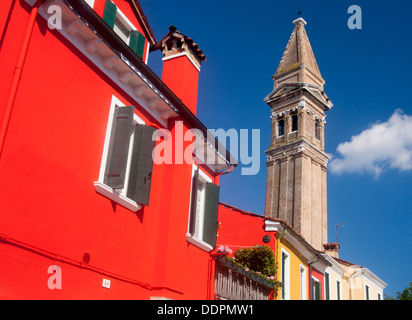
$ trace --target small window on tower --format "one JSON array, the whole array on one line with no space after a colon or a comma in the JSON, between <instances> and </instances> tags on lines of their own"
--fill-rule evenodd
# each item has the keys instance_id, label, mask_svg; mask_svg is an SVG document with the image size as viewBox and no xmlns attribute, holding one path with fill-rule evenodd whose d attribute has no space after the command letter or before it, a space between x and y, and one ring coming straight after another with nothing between
<instances>
[{"instance_id":1,"label":"small window on tower","mask_svg":"<svg viewBox=\"0 0 412 320\"><path fill-rule=\"evenodd\" d=\"M284 120L279 120L278 123L278 137L280 137L284 135Z\"/></svg>"},{"instance_id":2,"label":"small window on tower","mask_svg":"<svg viewBox=\"0 0 412 320\"><path fill-rule=\"evenodd\" d=\"M292 116L292 132L297 131L298 127L298 117L296 114Z\"/></svg>"},{"instance_id":3,"label":"small window on tower","mask_svg":"<svg viewBox=\"0 0 412 320\"><path fill-rule=\"evenodd\" d=\"M320 123L316 121L315 124L315 138L318 140L320 140L321 131L321 127Z\"/></svg>"}]
</instances>

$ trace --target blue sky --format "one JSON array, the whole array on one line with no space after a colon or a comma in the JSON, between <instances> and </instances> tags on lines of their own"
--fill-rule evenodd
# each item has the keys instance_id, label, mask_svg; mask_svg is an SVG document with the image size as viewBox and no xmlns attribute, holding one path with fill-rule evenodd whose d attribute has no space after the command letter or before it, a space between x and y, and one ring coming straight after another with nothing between
<instances>
[{"instance_id":1,"label":"blue sky","mask_svg":"<svg viewBox=\"0 0 412 320\"><path fill-rule=\"evenodd\" d=\"M340 257L368 268L388 284L385 293L392 295L408 286L411 281L412 251L410 247L412 240L412 199L411 195L412 167L412 103L410 97L410 75L412 71L412 26L410 19L412 4L410 0L383 1L307 0L294 1L232 0L189 1L185 0L165 1L140 0L158 41L167 33L169 25L175 25L178 30L194 39L208 59L202 66L199 86L198 117L211 129L260 129L260 172L253 176L242 176L240 168L221 178L221 201L263 215L266 177L265 152L269 145L270 135L270 110L262 99L272 91L272 79L293 29L292 21L297 18L297 10L302 9L302 16L308 23L306 29L322 75L326 82L325 91L335 105L326 115L326 152L332 156L328 174L328 228L329 242L335 242L335 224L346 222L344 226L339 228ZM349 30L347 23L349 18L348 7L355 4L362 8L362 30ZM149 65L161 76L161 54L157 51L149 57Z\"/></svg>"}]
</instances>

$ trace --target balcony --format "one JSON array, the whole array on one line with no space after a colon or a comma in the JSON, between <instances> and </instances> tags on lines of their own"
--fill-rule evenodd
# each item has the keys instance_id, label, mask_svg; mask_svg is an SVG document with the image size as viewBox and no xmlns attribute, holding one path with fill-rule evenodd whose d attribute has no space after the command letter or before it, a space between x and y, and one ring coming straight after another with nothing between
<instances>
[{"instance_id":1,"label":"balcony","mask_svg":"<svg viewBox=\"0 0 412 320\"><path fill-rule=\"evenodd\" d=\"M269 300L272 292L276 285L276 282L270 281L261 276L249 271L245 271L245 269L223 256L216 259L215 278L215 294L217 299L228 300Z\"/></svg>"}]
</instances>

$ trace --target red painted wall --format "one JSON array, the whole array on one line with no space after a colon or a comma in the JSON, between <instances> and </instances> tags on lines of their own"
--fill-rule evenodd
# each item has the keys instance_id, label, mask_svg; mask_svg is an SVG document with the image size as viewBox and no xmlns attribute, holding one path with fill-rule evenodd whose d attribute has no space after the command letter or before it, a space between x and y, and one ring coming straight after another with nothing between
<instances>
[{"instance_id":1,"label":"red painted wall","mask_svg":"<svg viewBox=\"0 0 412 320\"><path fill-rule=\"evenodd\" d=\"M265 220L263 216L245 213L238 209L221 203L219 206L219 215L218 219L221 227L218 232L217 247L221 245L227 246L234 251L240 248L252 247L256 245L267 245L275 252L276 243L275 238L275 232L265 232ZM268 235L272 238L269 243L263 243L263 236Z\"/></svg>"},{"instance_id":2,"label":"red painted wall","mask_svg":"<svg viewBox=\"0 0 412 320\"><path fill-rule=\"evenodd\" d=\"M46 21L37 17L0 162L0 274L5 275L0 282L0 299L148 299L152 297L166 297L174 299L206 299L210 287L209 270L210 254L186 242L192 166L188 165L154 165L150 205L135 213L96 193L93 183L98 179L112 94L128 105L135 103L109 79L97 70L57 33L48 29ZM16 1L0 54L1 82L1 106L10 86L13 69L31 9L22 1ZM47 273L49 266L57 264L62 268L62 289L49 290L47 282L51 274ZM158 123L138 106L139 116L149 125L159 127ZM11 1L1 1L0 22L5 20ZM102 288L103 279L111 279L111 289ZM86 252L90 257L88 264L82 260ZM168 128L173 131L173 121Z\"/></svg>"},{"instance_id":3,"label":"red painted wall","mask_svg":"<svg viewBox=\"0 0 412 320\"><path fill-rule=\"evenodd\" d=\"M168 60L164 61L163 67L162 80L182 101L192 112L192 113L196 115L196 111L198 90L198 86L199 72L187 56L181 56Z\"/></svg>"}]
</instances>

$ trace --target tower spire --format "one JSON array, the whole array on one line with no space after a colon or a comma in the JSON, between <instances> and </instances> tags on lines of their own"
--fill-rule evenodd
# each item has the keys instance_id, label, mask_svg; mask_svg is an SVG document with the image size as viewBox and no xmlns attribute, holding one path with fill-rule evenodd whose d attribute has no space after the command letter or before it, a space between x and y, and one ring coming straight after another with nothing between
<instances>
[{"instance_id":1,"label":"tower spire","mask_svg":"<svg viewBox=\"0 0 412 320\"><path fill-rule=\"evenodd\" d=\"M293 21L294 29L291 35L277 70L273 78L275 82L275 87L286 80L289 82L304 82L319 85L322 89L325 82L322 77L304 26L308 24L300 15L299 18Z\"/></svg>"}]
</instances>

